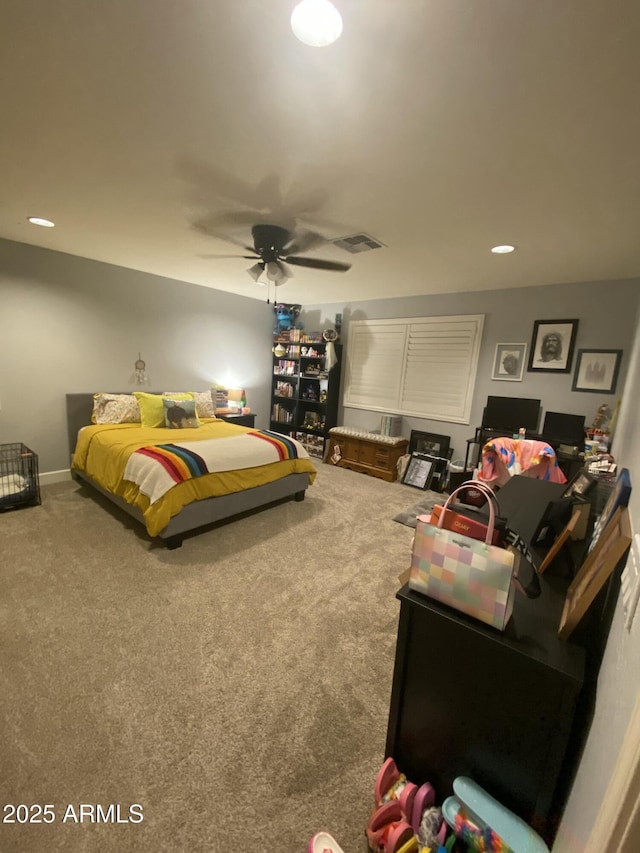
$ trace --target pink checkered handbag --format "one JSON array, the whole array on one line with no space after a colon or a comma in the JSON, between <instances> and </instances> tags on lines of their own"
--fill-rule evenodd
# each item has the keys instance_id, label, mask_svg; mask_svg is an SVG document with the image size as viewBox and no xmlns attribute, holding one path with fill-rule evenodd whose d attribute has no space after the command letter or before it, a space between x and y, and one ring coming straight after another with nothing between
<instances>
[{"instance_id":1,"label":"pink checkered handbag","mask_svg":"<svg viewBox=\"0 0 640 853\"><path fill-rule=\"evenodd\" d=\"M413 545L409 587L471 616L500 630L504 630L512 614L520 553L510 545L502 547L491 544L495 522L494 495L488 497L489 519L485 541L480 541L454 531L443 529L444 511L441 515L436 526L418 517ZM463 486L451 493L443 508L448 507ZM483 483L474 485L491 492Z\"/></svg>"}]
</instances>

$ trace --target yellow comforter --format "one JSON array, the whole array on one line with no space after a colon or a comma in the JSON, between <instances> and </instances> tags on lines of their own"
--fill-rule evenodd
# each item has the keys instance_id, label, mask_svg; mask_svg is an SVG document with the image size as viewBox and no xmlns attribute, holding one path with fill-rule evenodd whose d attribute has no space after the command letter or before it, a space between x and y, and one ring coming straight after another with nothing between
<instances>
[{"instance_id":1,"label":"yellow comforter","mask_svg":"<svg viewBox=\"0 0 640 853\"><path fill-rule=\"evenodd\" d=\"M142 511L149 534L155 537L166 527L172 517L178 514L188 504L201 499L229 494L269 483L293 473L309 472L311 484L315 480L316 471L310 459L293 459L245 469L209 474L187 480L174 486L161 499L150 505L149 498L141 493L136 485L123 479L123 474L130 455L140 448L156 444L169 443L176 440L176 430L156 428L143 428L138 424L127 423L115 425L91 425L80 430L71 468L84 472L107 491L122 498ZM180 441L196 441L200 439L220 438L252 430L217 419L203 419L200 428L180 430Z\"/></svg>"}]
</instances>

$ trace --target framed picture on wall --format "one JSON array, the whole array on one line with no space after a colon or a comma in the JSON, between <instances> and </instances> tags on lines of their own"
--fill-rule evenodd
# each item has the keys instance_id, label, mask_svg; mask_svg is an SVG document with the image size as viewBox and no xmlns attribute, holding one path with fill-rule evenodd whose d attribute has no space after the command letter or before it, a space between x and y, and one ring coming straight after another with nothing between
<instances>
[{"instance_id":1,"label":"framed picture on wall","mask_svg":"<svg viewBox=\"0 0 640 853\"><path fill-rule=\"evenodd\" d=\"M590 392L595 392L603 394L611 394L615 392L622 354L622 350L594 350L580 349L578 351L572 389L573 391Z\"/></svg>"},{"instance_id":2,"label":"framed picture on wall","mask_svg":"<svg viewBox=\"0 0 640 853\"><path fill-rule=\"evenodd\" d=\"M578 319L562 319L560 320L535 320L534 325L527 371L563 373L570 373L578 326Z\"/></svg>"},{"instance_id":3,"label":"framed picture on wall","mask_svg":"<svg viewBox=\"0 0 640 853\"><path fill-rule=\"evenodd\" d=\"M496 346L491 380L513 381L522 381L527 349L527 343L498 343Z\"/></svg>"}]
</instances>

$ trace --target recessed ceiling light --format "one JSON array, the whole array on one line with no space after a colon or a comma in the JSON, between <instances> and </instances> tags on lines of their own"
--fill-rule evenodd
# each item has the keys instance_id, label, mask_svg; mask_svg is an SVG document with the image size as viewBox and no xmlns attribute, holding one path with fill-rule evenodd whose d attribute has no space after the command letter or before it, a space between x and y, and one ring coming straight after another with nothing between
<instances>
[{"instance_id":1,"label":"recessed ceiling light","mask_svg":"<svg viewBox=\"0 0 640 853\"><path fill-rule=\"evenodd\" d=\"M497 254L506 254L515 251L515 246L511 245L499 245L491 248L491 252Z\"/></svg>"},{"instance_id":2,"label":"recessed ceiling light","mask_svg":"<svg viewBox=\"0 0 640 853\"><path fill-rule=\"evenodd\" d=\"M343 25L341 15L334 5L328 0L301 0L294 9L291 16L291 27L297 38L309 46L321 47L330 45L340 37Z\"/></svg>"},{"instance_id":3,"label":"recessed ceiling light","mask_svg":"<svg viewBox=\"0 0 640 853\"><path fill-rule=\"evenodd\" d=\"M47 228L55 227L55 223L52 221L44 218L38 217L29 217L28 220L31 224L37 225L43 227L49 227Z\"/></svg>"}]
</instances>

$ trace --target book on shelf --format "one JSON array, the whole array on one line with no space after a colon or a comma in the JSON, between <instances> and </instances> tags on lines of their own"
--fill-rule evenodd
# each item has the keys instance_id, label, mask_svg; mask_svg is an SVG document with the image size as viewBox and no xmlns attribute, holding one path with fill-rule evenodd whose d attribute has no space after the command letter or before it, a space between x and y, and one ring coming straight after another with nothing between
<instances>
[{"instance_id":1,"label":"book on shelf","mask_svg":"<svg viewBox=\"0 0 640 853\"><path fill-rule=\"evenodd\" d=\"M275 388L275 395L281 397L292 398L294 394L294 386L290 382L282 381L277 381Z\"/></svg>"},{"instance_id":2,"label":"book on shelf","mask_svg":"<svg viewBox=\"0 0 640 853\"><path fill-rule=\"evenodd\" d=\"M293 420L293 412L285 406L275 403L272 407L272 420L281 423L291 423Z\"/></svg>"},{"instance_id":3,"label":"book on shelf","mask_svg":"<svg viewBox=\"0 0 640 853\"><path fill-rule=\"evenodd\" d=\"M295 361L284 359L279 359L277 363L274 366L274 374L279 375L287 375L294 376L297 372L297 366Z\"/></svg>"}]
</instances>

